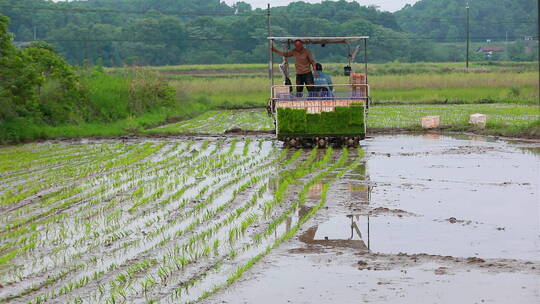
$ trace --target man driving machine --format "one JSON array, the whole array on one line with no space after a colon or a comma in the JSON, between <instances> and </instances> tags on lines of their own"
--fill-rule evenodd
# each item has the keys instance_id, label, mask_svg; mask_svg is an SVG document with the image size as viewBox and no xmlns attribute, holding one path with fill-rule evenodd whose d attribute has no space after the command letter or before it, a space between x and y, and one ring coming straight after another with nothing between
<instances>
[{"instance_id":1,"label":"man driving machine","mask_svg":"<svg viewBox=\"0 0 540 304\"><path fill-rule=\"evenodd\" d=\"M304 84L307 88L308 92L314 91L314 73L317 77L317 71L315 68L316 63L312 54L306 47L305 49L303 42L298 39L293 42L295 47L293 50L285 52L272 47L272 51L284 57L295 57L296 81L296 88L298 97L302 95Z\"/></svg>"}]
</instances>

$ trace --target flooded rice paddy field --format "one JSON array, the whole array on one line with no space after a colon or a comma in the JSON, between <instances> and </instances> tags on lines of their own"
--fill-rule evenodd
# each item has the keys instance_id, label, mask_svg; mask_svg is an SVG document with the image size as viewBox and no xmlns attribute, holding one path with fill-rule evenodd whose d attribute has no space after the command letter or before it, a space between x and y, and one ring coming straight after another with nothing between
<instances>
[{"instance_id":1,"label":"flooded rice paddy field","mask_svg":"<svg viewBox=\"0 0 540 304\"><path fill-rule=\"evenodd\" d=\"M55 141L0 148L0 303L261 303L454 302L537 303L540 299L540 237L539 208L540 144L532 142L511 142L481 137L454 137L435 135L381 135L363 141L360 149L286 150L270 137L182 137L162 139Z\"/></svg>"},{"instance_id":2,"label":"flooded rice paddy field","mask_svg":"<svg viewBox=\"0 0 540 304\"><path fill-rule=\"evenodd\" d=\"M213 296L206 303L506 303L538 303L540 299L540 152L538 144L499 141L483 137L426 135L421 136L391 135L371 138L363 142L365 153L365 174L350 172L330 185L325 206L301 228L297 236L286 242L253 268L231 288ZM310 204L306 203L297 216L309 211Z\"/></svg>"}]
</instances>

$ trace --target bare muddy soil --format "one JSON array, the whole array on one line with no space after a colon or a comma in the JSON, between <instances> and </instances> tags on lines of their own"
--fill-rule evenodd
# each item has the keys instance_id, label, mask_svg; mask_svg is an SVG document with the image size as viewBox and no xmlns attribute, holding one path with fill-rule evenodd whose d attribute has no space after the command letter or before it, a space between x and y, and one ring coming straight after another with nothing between
<instances>
[{"instance_id":1,"label":"bare muddy soil","mask_svg":"<svg viewBox=\"0 0 540 304\"><path fill-rule=\"evenodd\" d=\"M265 257L231 287L208 298L205 303L486 303L540 303L540 151L538 143L518 141L511 142L476 136L447 136L428 134L419 136L403 135L379 135L362 142L366 155L365 172L349 172L331 186L325 206L303 226L298 234ZM316 199L321 190L314 186L309 197ZM293 221L308 211L300 210L291 217Z\"/></svg>"}]
</instances>

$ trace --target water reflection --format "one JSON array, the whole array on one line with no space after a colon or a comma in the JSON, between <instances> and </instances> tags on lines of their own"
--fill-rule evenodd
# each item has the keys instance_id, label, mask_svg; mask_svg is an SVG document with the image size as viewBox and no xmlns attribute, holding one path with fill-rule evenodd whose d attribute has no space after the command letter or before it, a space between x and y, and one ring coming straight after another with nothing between
<instances>
[{"instance_id":1,"label":"water reflection","mask_svg":"<svg viewBox=\"0 0 540 304\"><path fill-rule=\"evenodd\" d=\"M347 204L337 206L329 195L327 205L329 209L327 214L329 218L323 222L308 229L298 239L306 244L315 245L350 248L362 251L370 251L370 230L369 226L370 222L369 213L361 211L369 205L371 197L371 192L372 188L369 184L369 178L366 173L366 165L362 164L346 175L346 185L340 186L340 190L345 190L344 198ZM308 196L311 199L319 199L323 184L315 184L310 189ZM302 205L298 210L298 218L304 217L312 208L308 205ZM365 231L363 235L361 231Z\"/></svg>"},{"instance_id":2,"label":"water reflection","mask_svg":"<svg viewBox=\"0 0 540 304\"><path fill-rule=\"evenodd\" d=\"M352 214L344 216L336 220L331 220L319 225L316 225L310 228L301 235L300 235L299 240L307 244L337 247L341 247L357 249L361 251L369 251L369 239L370 235L369 228L369 216L362 216L358 214ZM359 226L362 222L362 219L366 219L365 223L368 226L367 235L363 237L360 230Z\"/></svg>"}]
</instances>

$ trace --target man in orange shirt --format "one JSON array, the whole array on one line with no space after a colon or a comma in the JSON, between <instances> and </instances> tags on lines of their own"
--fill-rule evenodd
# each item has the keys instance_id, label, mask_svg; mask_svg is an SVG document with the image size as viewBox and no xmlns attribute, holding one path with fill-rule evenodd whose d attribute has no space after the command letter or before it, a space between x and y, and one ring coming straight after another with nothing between
<instances>
[{"instance_id":1,"label":"man in orange shirt","mask_svg":"<svg viewBox=\"0 0 540 304\"><path fill-rule=\"evenodd\" d=\"M275 49L277 48L272 47L272 51L284 57L295 57L296 79L297 91L297 95L301 96L303 91L303 86L306 85L308 91L311 92L314 90L314 72L316 75L317 72L315 68L316 63L312 54L309 50L305 48L303 42L300 40L295 40L294 43L295 47L293 50L285 52Z\"/></svg>"}]
</instances>

